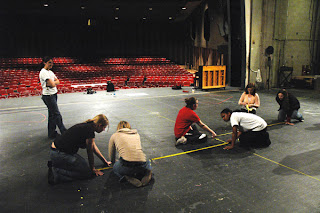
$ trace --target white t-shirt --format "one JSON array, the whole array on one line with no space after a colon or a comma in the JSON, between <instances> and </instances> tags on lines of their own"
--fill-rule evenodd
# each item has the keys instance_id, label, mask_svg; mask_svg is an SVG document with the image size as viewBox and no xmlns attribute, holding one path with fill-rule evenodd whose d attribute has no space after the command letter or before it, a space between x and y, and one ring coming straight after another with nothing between
<instances>
[{"instance_id":1,"label":"white t-shirt","mask_svg":"<svg viewBox=\"0 0 320 213\"><path fill-rule=\"evenodd\" d=\"M52 95L58 92L56 87L51 88L46 86L46 80L48 79L52 79L54 82L54 80L56 77L54 73L50 70L45 70L47 69L42 68L39 74L39 77L42 88L43 89L42 92L43 95Z\"/></svg>"},{"instance_id":2,"label":"white t-shirt","mask_svg":"<svg viewBox=\"0 0 320 213\"><path fill-rule=\"evenodd\" d=\"M250 130L253 131L260 131L266 128L267 126L267 124L264 119L254 114L243 112L233 112L231 115L230 120L232 128L234 125L239 126L240 130L245 132Z\"/></svg>"}]
</instances>

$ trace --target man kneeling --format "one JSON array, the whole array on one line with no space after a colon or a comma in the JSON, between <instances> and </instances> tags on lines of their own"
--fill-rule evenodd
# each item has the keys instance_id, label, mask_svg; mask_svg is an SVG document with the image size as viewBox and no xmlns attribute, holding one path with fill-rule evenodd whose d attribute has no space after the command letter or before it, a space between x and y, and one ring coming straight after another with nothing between
<instances>
[{"instance_id":1,"label":"man kneeling","mask_svg":"<svg viewBox=\"0 0 320 213\"><path fill-rule=\"evenodd\" d=\"M232 139L227 140L232 144L223 148L228 150L234 148L235 142L238 137L240 142L240 147L249 148L249 147L254 148L258 148L270 146L271 142L269 138L269 134L267 131L267 124L264 119L254 114L247 113L241 112L234 112L226 107L221 113L222 119L227 122L230 121L232 128Z\"/></svg>"}]
</instances>

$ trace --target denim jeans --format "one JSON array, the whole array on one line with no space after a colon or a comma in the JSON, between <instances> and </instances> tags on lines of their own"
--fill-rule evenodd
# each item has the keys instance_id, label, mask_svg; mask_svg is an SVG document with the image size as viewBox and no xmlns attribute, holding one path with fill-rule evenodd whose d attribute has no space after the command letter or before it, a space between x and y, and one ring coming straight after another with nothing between
<instances>
[{"instance_id":1,"label":"denim jeans","mask_svg":"<svg viewBox=\"0 0 320 213\"><path fill-rule=\"evenodd\" d=\"M60 130L61 134L63 134L66 130L62 120L62 117L58 108L57 101L57 94L53 94L55 95L43 95L42 98L48 109L48 136L49 138L53 138L57 135L56 128L57 125Z\"/></svg>"},{"instance_id":2,"label":"denim jeans","mask_svg":"<svg viewBox=\"0 0 320 213\"><path fill-rule=\"evenodd\" d=\"M297 111L299 110L294 110L291 116L292 119L296 119L299 120L303 119L303 118L302 114ZM282 109L279 110L278 119L280 121L285 121L286 119L286 112Z\"/></svg>"},{"instance_id":3,"label":"denim jeans","mask_svg":"<svg viewBox=\"0 0 320 213\"><path fill-rule=\"evenodd\" d=\"M146 174L147 170L151 170L152 169L150 160L148 160L140 165L138 166L128 166L124 165L123 159L121 157L113 166L113 171L120 179L121 182L125 175L132 177L134 177L140 179Z\"/></svg>"},{"instance_id":4,"label":"denim jeans","mask_svg":"<svg viewBox=\"0 0 320 213\"><path fill-rule=\"evenodd\" d=\"M50 158L52 162L52 168L54 176L54 182L56 183L73 181L74 180L88 179L92 176L92 172L88 164L84 158L77 154L70 154L58 151L56 148L55 150L51 150L50 154Z\"/></svg>"}]
</instances>

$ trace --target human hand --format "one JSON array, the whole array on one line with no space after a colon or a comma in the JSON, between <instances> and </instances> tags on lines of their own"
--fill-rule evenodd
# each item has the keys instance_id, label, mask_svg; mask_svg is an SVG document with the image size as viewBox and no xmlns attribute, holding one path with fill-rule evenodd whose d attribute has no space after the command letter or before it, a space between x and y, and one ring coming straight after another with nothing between
<instances>
[{"instance_id":1,"label":"human hand","mask_svg":"<svg viewBox=\"0 0 320 213\"><path fill-rule=\"evenodd\" d=\"M285 122L286 125L290 125L293 126L295 124L290 122Z\"/></svg>"},{"instance_id":2,"label":"human hand","mask_svg":"<svg viewBox=\"0 0 320 213\"><path fill-rule=\"evenodd\" d=\"M98 170L94 169L93 170L93 174L94 172L95 176L100 176L104 175L104 173Z\"/></svg>"},{"instance_id":3,"label":"human hand","mask_svg":"<svg viewBox=\"0 0 320 213\"><path fill-rule=\"evenodd\" d=\"M212 138L214 139L217 135L214 131L212 134Z\"/></svg>"},{"instance_id":4,"label":"human hand","mask_svg":"<svg viewBox=\"0 0 320 213\"><path fill-rule=\"evenodd\" d=\"M105 161L105 163L108 167L109 166L113 163L110 161Z\"/></svg>"},{"instance_id":5,"label":"human hand","mask_svg":"<svg viewBox=\"0 0 320 213\"><path fill-rule=\"evenodd\" d=\"M234 148L234 146L230 145L231 146L227 146L222 149L226 150L229 150Z\"/></svg>"}]
</instances>

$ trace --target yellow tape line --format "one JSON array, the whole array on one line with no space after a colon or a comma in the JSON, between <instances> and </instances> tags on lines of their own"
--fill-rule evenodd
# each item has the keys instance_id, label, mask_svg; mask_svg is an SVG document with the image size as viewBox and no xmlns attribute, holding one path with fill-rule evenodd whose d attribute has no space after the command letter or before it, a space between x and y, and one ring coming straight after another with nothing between
<instances>
[{"instance_id":1,"label":"yellow tape line","mask_svg":"<svg viewBox=\"0 0 320 213\"><path fill-rule=\"evenodd\" d=\"M255 153L252 153L255 155L261 158L276 164L280 166L284 167L290 170L294 171L298 173L314 179L320 181L320 179L309 175L307 174L292 168L284 165L272 160L262 156Z\"/></svg>"},{"instance_id":2,"label":"yellow tape line","mask_svg":"<svg viewBox=\"0 0 320 213\"><path fill-rule=\"evenodd\" d=\"M105 167L103 168L95 169L100 171L103 170L107 170L112 168L114 167Z\"/></svg>"},{"instance_id":3,"label":"yellow tape line","mask_svg":"<svg viewBox=\"0 0 320 213\"><path fill-rule=\"evenodd\" d=\"M228 142L224 142L224 143L211 146L198 149L188 151L174 154L160 157L155 158L151 159L153 161L165 158L167 158L181 155L195 152L204 150L209 149L216 147L222 146L228 144Z\"/></svg>"}]
</instances>

